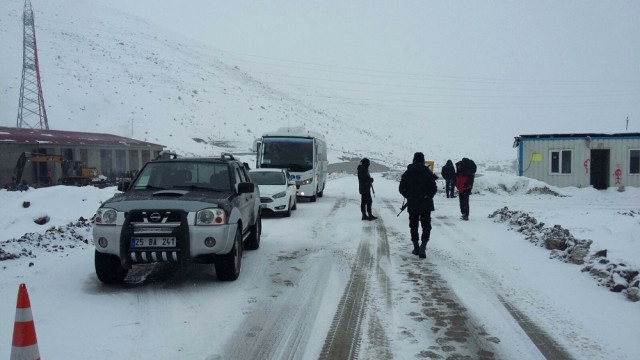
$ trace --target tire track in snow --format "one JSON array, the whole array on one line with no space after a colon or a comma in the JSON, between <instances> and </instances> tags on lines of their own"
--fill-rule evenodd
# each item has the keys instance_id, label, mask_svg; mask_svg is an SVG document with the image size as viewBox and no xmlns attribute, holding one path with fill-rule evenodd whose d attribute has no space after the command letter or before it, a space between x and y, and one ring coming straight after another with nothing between
<instances>
[{"instance_id":1,"label":"tire track in snow","mask_svg":"<svg viewBox=\"0 0 640 360\"><path fill-rule=\"evenodd\" d=\"M361 349L365 354L364 358L387 359L393 358L389 340L386 331L384 315L390 313L391 301L390 283L384 265L388 265L389 251L385 227L381 218L375 221L363 223L363 229L358 249L349 280L340 301L320 355L319 360L342 359L358 359ZM378 298L384 299L384 303L379 305ZM364 330L368 331L367 336L363 337ZM367 340L363 345L363 338Z\"/></svg>"},{"instance_id":2,"label":"tire track in snow","mask_svg":"<svg viewBox=\"0 0 640 360\"><path fill-rule=\"evenodd\" d=\"M278 254L267 270L272 273L269 275L274 291L269 299L261 299L259 306L254 307L235 332L230 343L225 345L223 354L210 355L207 359L300 359L304 357L307 343L312 335L313 326L323 299L324 290L328 286L330 270L333 260L330 253L315 252L306 248L294 251ZM311 236L315 239L326 235L328 225L339 210L346 205L348 199L338 198L322 221L315 223L311 229Z\"/></svg>"},{"instance_id":3,"label":"tire track in snow","mask_svg":"<svg viewBox=\"0 0 640 360\"><path fill-rule=\"evenodd\" d=\"M486 270L476 268L468 262L464 264L457 263L455 267L464 268L469 268L468 271L477 274L486 288L490 288L499 301L535 346L546 359L553 360L559 359L569 360L574 359L567 351L544 330L504 297L500 294L499 285L492 280L492 276ZM454 226L445 215L435 219L441 227L441 230L449 234L451 238L455 239L460 237Z\"/></svg>"},{"instance_id":4,"label":"tire track in snow","mask_svg":"<svg viewBox=\"0 0 640 360\"><path fill-rule=\"evenodd\" d=\"M484 328L474 323L467 310L448 283L442 278L435 265L428 259L420 259L412 255L404 255L399 255L402 262L399 266L399 270L406 278L405 282L411 283L413 290L410 301L421 309L406 314L414 321L420 323L424 322L430 327L420 334L429 333L435 345L430 346L416 354L416 358L451 359L477 359L488 360L496 358L494 347L500 340L488 334ZM389 234L405 249L410 248L406 235L398 231L394 231ZM387 198L383 200L386 210L397 215L398 210Z\"/></svg>"}]
</instances>

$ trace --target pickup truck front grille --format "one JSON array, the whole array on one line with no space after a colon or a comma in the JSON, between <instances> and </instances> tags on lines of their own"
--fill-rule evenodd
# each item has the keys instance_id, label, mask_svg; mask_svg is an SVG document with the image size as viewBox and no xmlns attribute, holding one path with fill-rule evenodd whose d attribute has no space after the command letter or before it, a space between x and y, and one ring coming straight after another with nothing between
<instances>
[{"instance_id":1,"label":"pickup truck front grille","mask_svg":"<svg viewBox=\"0 0 640 360\"><path fill-rule=\"evenodd\" d=\"M150 210L146 211L134 211L130 212L130 218L132 223L152 223L159 224L157 223L178 222L178 224L181 220L180 212L176 211L160 210Z\"/></svg>"},{"instance_id":2,"label":"pickup truck front grille","mask_svg":"<svg viewBox=\"0 0 640 360\"><path fill-rule=\"evenodd\" d=\"M185 262L189 260L189 247L190 243L186 211L178 209L152 209L150 210L132 210L127 213L121 236L121 258L130 264L160 262ZM134 238L138 239L143 238L175 238L175 247L162 247L146 246L134 247Z\"/></svg>"}]
</instances>

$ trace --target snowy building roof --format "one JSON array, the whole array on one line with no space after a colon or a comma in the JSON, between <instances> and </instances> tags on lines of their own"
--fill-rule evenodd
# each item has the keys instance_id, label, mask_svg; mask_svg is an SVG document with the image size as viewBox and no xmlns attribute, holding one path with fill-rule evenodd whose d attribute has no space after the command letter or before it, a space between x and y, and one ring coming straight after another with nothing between
<instances>
[{"instance_id":1,"label":"snowy building roof","mask_svg":"<svg viewBox=\"0 0 640 360\"><path fill-rule=\"evenodd\" d=\"M522 135L516 136L513 146L514 148L518 146L522 139L537 139L546 140L550 139L555 140L560 140L577 138L604 139L636 139L640 138L640 133L627 132L625 133L613 133L609 134L601 133L578 133L556 134L540 134Z\"/></svg>"},{"instance_id":2,"label":"snowy building roof","mask_svg":"<svg viewBox=\"0 0 640 360\"><path fill-rule=\"evenodd\" d=\"M543 134L521 135L517 136L520 138L572 138L574 137L579 138L583 138L588 136L592 138L615 138L613 137L621 138L636 137L640 137L640 133L625 132L627 133L614 133L610 134L600 133L579 133L557 134Z\"/></svg>"},{"instance_id":3,"label":"snowy building roof","mask_svg":"<svg viewBox=\"0 0 640 360\"><path fill-rule=\"evenodd\" d=\"M110 134L51 130L0 127L0 143L39 144L68 145L107 146L126 146L156 148L163 148L163 145L133 139Z\"/></svg>"}]
</instances>

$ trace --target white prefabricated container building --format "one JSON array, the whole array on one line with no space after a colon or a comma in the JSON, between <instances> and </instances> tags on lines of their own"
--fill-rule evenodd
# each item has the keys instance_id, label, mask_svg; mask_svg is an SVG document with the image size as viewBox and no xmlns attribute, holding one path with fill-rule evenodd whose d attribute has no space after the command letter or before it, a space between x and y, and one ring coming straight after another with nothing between
<instances>
[{"instance_id":1,"label":"white prefabricated container building","mask_svg":"<svg viewBox=\"0 0 640 360\"><path fill-rule=\"evenodd\" d=\"M518 175L524 176L542 181L551 185L562 187L572 186L579 187L585 187L592 186L597 189L604 189L611 187L631 186L640 187L640 133L628 133L606 134L583 133L579 134L522 135L515 137L514 147L518 147Z\"/></svg>"}]
</instances>

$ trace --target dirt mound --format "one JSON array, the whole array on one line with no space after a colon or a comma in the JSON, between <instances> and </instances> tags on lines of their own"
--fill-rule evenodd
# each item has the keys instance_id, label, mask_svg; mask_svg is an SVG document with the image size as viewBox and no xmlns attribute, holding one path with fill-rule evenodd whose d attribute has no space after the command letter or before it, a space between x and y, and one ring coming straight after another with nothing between
<instances>
[{"instance_id":1,"label":"dirt mound","mask_svg":"<svg viewBox=\"0 0 640 360\"><path fill-rule=\"evenodd\" d=\"M588 272L597 280L599 285L607 287L613 292L622 292L630 301L640 301L640 269L633 269L623 263L615 263L607 259L607 250L601 250L594 253L589 252L593 241L577 239L567 230L558 225L549 228L528 214L518 211L512 211L505 207L490 214L488 218L493 218L497 222L504 222L508 223L509 228L522 233L525 238L532 243L550 250L550 257L569 263L580 265L585 265L581 271Z\"/></svg>"},{"instance_id":2,"label":"dirt mound","mask_svg":"<svg viewBox=\"0 0 640 360\"><path fill-rule=\"evenodd\" d=\"M81 217L76 221L62 226L49 228L43 233L27 233L20 237L0 242L0 261L6 260L17 259L23 257L36 258L38 253L43 251L51 253L63 253L70 249L81 247L92 243L91 229L94 221L85 219Z\"/></svg>"}]
</instances>

